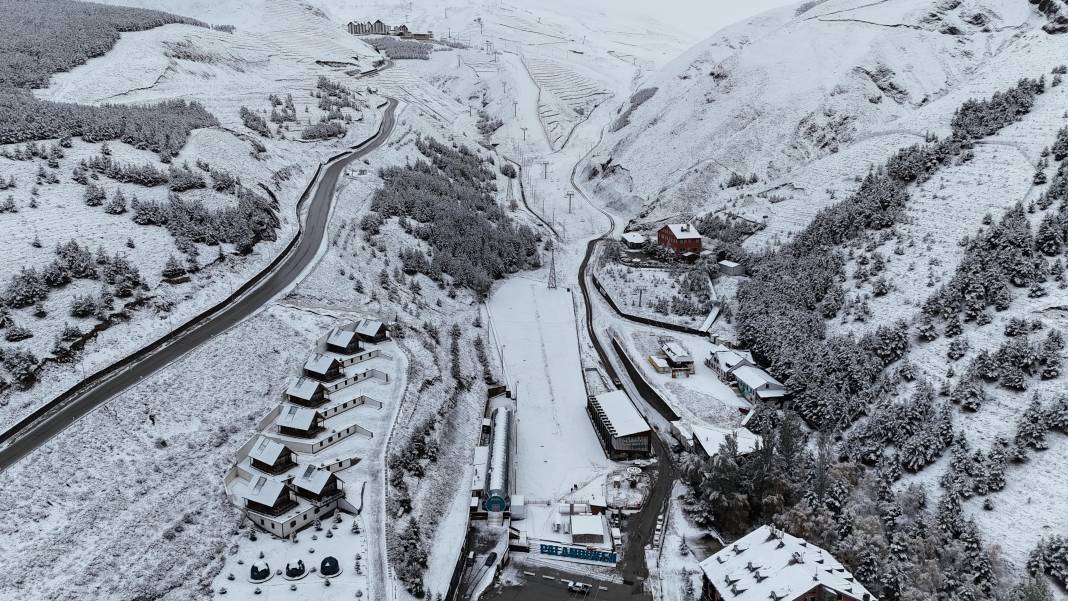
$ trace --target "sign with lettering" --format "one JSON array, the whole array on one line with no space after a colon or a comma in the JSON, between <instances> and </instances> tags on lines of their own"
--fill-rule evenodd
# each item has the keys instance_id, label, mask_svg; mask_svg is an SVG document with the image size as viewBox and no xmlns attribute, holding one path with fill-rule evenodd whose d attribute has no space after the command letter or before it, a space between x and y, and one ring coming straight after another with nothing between
<instances>
[{"instance_id":1,"label":"sign with lettering","mask_svg":"<svg viewBox=\"0 0 1068 601\"><path fill-rule=\"evenodd\" d=\"M601 562L615 564L618 558L616 553L600 550L594 550L582 548L562 547L550 544L540 544L540 554Z\"/></svg>"}]
</instances>

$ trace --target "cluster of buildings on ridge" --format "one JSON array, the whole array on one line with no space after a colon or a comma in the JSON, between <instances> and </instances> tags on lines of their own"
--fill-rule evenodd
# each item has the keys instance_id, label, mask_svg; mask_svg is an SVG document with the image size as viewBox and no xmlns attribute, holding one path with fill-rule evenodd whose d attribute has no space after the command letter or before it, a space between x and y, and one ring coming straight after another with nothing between
<instances>
[{"instance_id":1,"label":"cluster of buildings on ridge","mask_svg":"<svg viewBox=\"0 0 1068 601\"><path fill-rule=\"evenodd\" d=\"M352 35L390 35L399 37L404 39L423 40L429 40L433 39L433 31L428 31L424 33L410 31L406 25L402 24L398 26L389 26L379 19L373 22L369 21L364 22L352 21L347 24L347 30Z\"/></svg>"},{"instance_id":2,"label":"cluster of buildings on ridge","mask_svg":"<svg viewBox=\"0 0 1068 601\"><path fill-rule=\"evenodd\" d=\"M356 509L346 500L345 484L337 474L361 461L342 442L352 436L373 437L373 433L357 423L348 411L364 405L381 410L383 403L359 392L357 384L372 379L388 383L389 375L377 369L360 369L359 365L381 356L379 345L388 340L388 329L381 321L366 319L329 331L322 348L304 363L301 376L289 386L281 403L259 422L260 433L238 450L235 464L224 477L226 492L231 501L242 508L251 522L264 531L280 537L287 537L339 510L356 513Z\"/></svg>"}]
</instances>

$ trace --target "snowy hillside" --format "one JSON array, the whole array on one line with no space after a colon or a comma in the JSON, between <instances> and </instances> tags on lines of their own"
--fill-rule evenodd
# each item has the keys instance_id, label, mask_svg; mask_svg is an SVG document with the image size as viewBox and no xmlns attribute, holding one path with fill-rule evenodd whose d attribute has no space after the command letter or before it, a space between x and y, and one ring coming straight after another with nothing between
<instances>
[{"instance_id":1,"label":"snowy hillside","mask_svg":"<svg viewBox=\"0 0 1068 601\"><path fill-rule=\"evenodd\" d=\"M595 179L599 190L623 200L636 212L655 216L717 208L738 191L719 189L733 173L760 178L753 191L765 189L814 160L836 153L877 133L903 129L899 121L968 81L977 70L1018 43L1017 36L1039 30L1045 20L1026 3L1012 0L975 0L964 2L830 0L777 9L720 31L640 84L658 91L631 113L629 125L607 135L593 159L601 166Z\"/></svg>"}]
</instances>

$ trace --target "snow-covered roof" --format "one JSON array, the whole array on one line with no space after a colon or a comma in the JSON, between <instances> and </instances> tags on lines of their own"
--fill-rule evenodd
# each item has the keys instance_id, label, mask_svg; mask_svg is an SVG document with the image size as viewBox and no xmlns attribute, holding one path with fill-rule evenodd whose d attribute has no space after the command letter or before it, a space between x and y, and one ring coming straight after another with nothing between
<instances>
[{"instance_id":1,"label":"snow-covered roof","mask_svg":"<svg viewBox=\"0 0 1068 601\"><path fill-rule=\"evenodd\" d=\"M649 426L645 419L638 411L625 391L621 390L615 390L595 396L593 401L601 410L608 422L610 428L616 437L622 437L649 431Z\"/></svg>"},{"instance_id":2,"label":"snow-covered roof","mask_svg":"<svg viewBox=\"0 0 1068 601\"><path fill-rule=\"evenodd\" d=\"M571 515L571 532L572 536L583 535L597 535L604 536L605 531L602 516L598 515Z\"/></svg>"},{"instance_id":3,"label":"snow-covered roof","mask_svg":"<svg viewBox=\"0 0 1068 601\"><path fill-rule=\"evenodd\" d=\"M302 377L297 380L287 389L287 395L296 398L306 400L311 400L319 388L322 384L317 381Z\"/></svg>"},{"instance_id":4,"label":"snow-covered roof","mask_svg":"<svg viewBox=\"0 0 1068 601\"><path fill-rule=\"evenodd\" d=\"M293 479L292 484L304 490L316 495L321 494L323 490L329 481L332 472L309 465L304 470L301 474Z\"/></svg>"},{"instance_id":5,"label":"snow-covered roof","mask_svg":"<svg viewBox=\"0 0 1068 601\"><path fill-rule=\"evenodd\" d=\"M327 344L340 347L348 347L353 341L356 336L355 331L335 328L330 331L330 332L327 338Z\"/></svg>"},{"instance_id":6,"label":"snow-covered roof","mask_svg":"<svg viewBox=\"0 0 1068 601\"><path fill-rule=\"evenodd\" d=\"M670 229L670 230L677 240L689 239L700 239L701 236L694 226L688 223L681 223L679 224L669 224L664 226Z\"/></svg>"},{"instance_id":7,"label":"snow-covered roof","mask_svg":"<svg viewBox=\"0 0 1068 601\"><path fill-rule=\"evenodd\" d=\"M644 236L635 232L627 232L623 233L621 237L623 241L633 244L642 244L645 240Z\"/></svg>"},{"instance_id":8,"label":"snow-covered roof","mask_svg":"<svg viewBox=\"0 0 1068 601\"><path fill-rule=\"evenodd\" d=\"M733 261L727 260L722 260L718 262L718 265L725 267L732 268L740 266L738 263Z\"/></svg>"},{"instance_id":9,"label":"snow-covered roof","mask_svg":"<svg viewBox=\"0 0 1068 601\"><path fill-rule=\"evenodd\" d=\"M867 594L872 601L876 600L831 554L813 544L768 526L762 526L705 560L700 565L709 581L724 597L734 601L792 600L821 585L850 598L863 600Z\"/></svg>"},{"instance_id":10,"label":"snow-covered roof","mask_svg":"<svg viewBox=\"0 0 1068 601\"><path fill-rule=\"evenodd\" d=\"M329 372L330 368L337 360L336 358L328 355L320 354L316 354L304 363L304 369L310 373L325 374Z\"/></svg>"},{"instance_id":11,"label":"snow-covered roof","mask_svg":"<svg viewBox=\"0 0 1068 601\"><path fill-rule=\"evenodd\" d=\"M733 373L736 379L743 383L751 389L757 390L763 387L776 388L781 390L783 385L764 370L751 365L744 365L735 369Z\"/></svg>"},{"instance_id":12,"label":"snow-covered roof","mask_svg":"<svg viewBox=\"0 0 1068 601\"><path fill-rule=\"evenodd\" d=\"M310 430L317 414L314 409L285 404L282 408L275 421L277 425L300 430Z\"/></svg>"},{"instance_id":13,"label":"snow-covered roof","mask_svg":"<svg viewBox=\"0 0 1068 601\"><path fill-rule=\"evenodd\" d=\"M276 479L264 476L260 476L248 486L243 495L246 500L272 507L284 490L284 482Z\"/></svg>"},{"instance_id":14,"label":"snow-covered roof","mask_svg":"<svg viewBox=\"0 0 1068 601\"><path fill-rule=\"evenodd\" d=\"M673 341L662 344L662 349L669 359L673 362L678 363L693 362L692 358L686 349L679 343Z\"/></svg>"},{"instance_id":15,"label":"snow-covered roof","mask_svg":"<svg viewBox=\"0 0 1068 601\"><path fill-rule=\"evenodd\" d=\"M729 434L734 434L737 439L738 452L743 455L752 452L761 440L760 436L753 433L744 427L735 429L718 428L692 424L691 429L694 441L702 446L709 455L715 455Z\"/></svg>"},{"instance_id":16,"label":"snow-covered roof","mask_svg":"<svg viewBox=\"0 0 1068 601\"><path fill-rule=\"evenodd\" d=\"M286 450L285 445L265 437L261 436L248 453L248 457L269 465L273 465Z\"/></svg>"},{"instance_id":17,"label":"snow-covered roof","mask_svg":"<svg viewBox=\"0 0 1068 601\"><path fill-rule=\"evenodd\" d=\"M380 330L383 328L384 324L380 321L369 319L363 319L355 326L355 332L365 336L374 336L378 335Z\"/></svg>"},{"instance_id":18,"label":"snow-covered roof","mask_svg":"<svg viewBox=\"0 0 1068 601\"><path fill-rule=\"evenodd\" d=\"M741 351L730 349L722 345L713 345L712 354L721 371L728 372L741 365L750 364L754 363L751 354L747 351Z\"/></svg>"}]
</instances>

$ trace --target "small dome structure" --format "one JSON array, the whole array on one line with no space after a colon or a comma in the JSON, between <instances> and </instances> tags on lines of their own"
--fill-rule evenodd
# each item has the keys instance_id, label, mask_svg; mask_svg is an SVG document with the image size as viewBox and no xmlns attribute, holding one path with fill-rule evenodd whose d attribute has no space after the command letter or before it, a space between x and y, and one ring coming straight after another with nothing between
<instances>
[{"instance_id":1,"label":"small dome structure","mask_svg":"<svg viewBox=\"0 0 1068 601\"><path fill-rule=\"evenodd\" d=\"M307 570L302 559L299 559L287 562L283 575L288 580L299 580L307 575Z\"/></svg>"},{"instance_id":2,"label":"small dome structure","mask_svg":"<svg viewBox=\"0 0 1068 601\"><path fill-rule=\"evenodd\" d=\"M253 563L250 569L249 581L255 583L265 582L271 578L273 574L267 562L260 560Z\"/></svg>"},{"instance_id":3,"label":"small dome structure","mask_svg":"<svg viewBox=\"0 0 1068 601\"><path fill-rule=\"evenodd\" d=\"M332 556L326 556L321 561L319 572L323 577L330 578L339 575L341 572L341 567L337 559Z\"/></svg>"}]
</instances>

